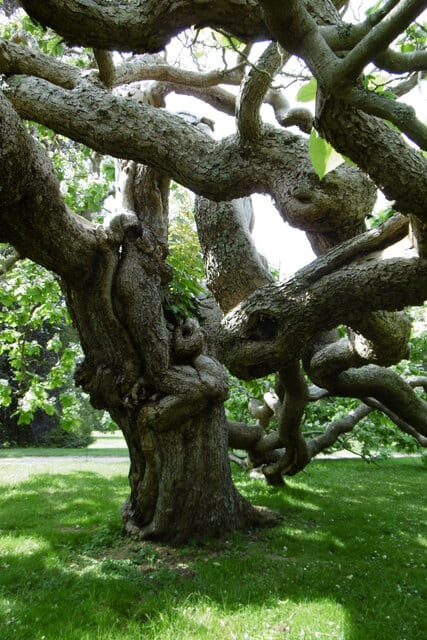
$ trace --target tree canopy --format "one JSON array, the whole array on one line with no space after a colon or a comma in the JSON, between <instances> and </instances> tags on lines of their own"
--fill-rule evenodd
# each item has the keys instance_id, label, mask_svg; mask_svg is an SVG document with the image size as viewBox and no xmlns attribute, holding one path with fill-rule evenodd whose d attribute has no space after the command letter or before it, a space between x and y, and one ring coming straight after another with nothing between
<instances>
[{"instance_id":1,"label":"tree canopy","mask_svg":"<svg viewBox=\"0 0 427 640\"><path fill-rule=\"evenodd\" d=\"M349 23L348 2L289 0L154 1L150 0L21 0L24 13L15 14L18 2L3 0L3 11L8 17L0 44L0 122L0 240L15 248L9 263L26 256L57 274L86 357L76 370L76 380L90 396L93 407L107 409L125 434L131 457L131 497L123 511L128 532L177 541L247 526L266 519L241 498L231 483L226 445L247 450L271 484L281 484L283 475L296 473L373 410L381 411L424 446L427 438L426 401L414 389L427 387L427 378L419 375L406 380L389 367L407 358L411 321L403 308L422 304L426 297L427 235L427 127L401 97L422 82L427 65L426 30L419 20L425 4L419 0L387 0L369 8L364 18ZM38 126L64 137L64 145L84 144L89 154L115 157L117 213L107 222L96 223L97 210L81 209L65 194ZM177 289L168 255L168 199L171 179L195 193L195 220L205 263L206 283L212 295L184 308L174 300ZM286 280L276 282L252 241L253 213L250 196L255 193L269 194L284 221L305 232L318 258ZM228 391L227 370L245 381L275 373L275 386L253 410L257 425L226 422L223 407ZM307 405L324 396L352 397L361 401L348 415L327 425L311 440L300 429ZM167 107L170 93L189 95L235 118L235 134L216 140L212 121L203 114L174 113ZM378 187L392 203L392 216L370 230L365 224L373 209ZM296 76L309 80L298 95L302 101L315 95L315 113L289 103L286 86ZM328 173L326 163L332 147L347 160ZM264 103L272 107L276 122L266 123L261 115ZM175 54L171 39L179 38L185 66ZM178 286L197 294L183 275ZM272 415L277 418L277 430L265 430Z\"/></svg>"}]
</instances>

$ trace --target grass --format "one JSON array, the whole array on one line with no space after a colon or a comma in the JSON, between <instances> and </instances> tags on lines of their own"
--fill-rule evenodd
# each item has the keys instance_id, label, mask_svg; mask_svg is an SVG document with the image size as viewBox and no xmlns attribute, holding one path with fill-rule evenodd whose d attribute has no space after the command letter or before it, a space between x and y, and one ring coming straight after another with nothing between
<instances>
[{"instance_id":1,"label":"grass","mask_svg":"<svg viewBox=\"0 0 427 640\"><path fill-rule=\"evenodd\" d=\"M128 451L126 443L120 431L112 433L93 432L92 434L95 438L94 442L86 448L48 448L44 447L0 448L0 459L5 458L47 457L68 457L70 456L83 458L92 457L121 457L128 458Z\"/></svg>"},{"instance_id":2,"label":"grass","mask_svg":"<svg viewBox=\"0 0 427 640\"><path fill-rule=\"evenodd\" d=\"M375 467L357 460L321 461L311 464L306 473L290 480L286 490L272 489L236 470L235 478L240 490L252 501L280 511L284 519L277 528L230 536L225 540L175 550L159 545L121 540L119 506L128 493L127 463L63 459L54 461L3 460L0 464L0 640L223 640L304 640L338 638L349 640L414 640L427 638L425 610L426 538L423 499L426 472L418 459L388 460Z\"/></svg>"}]
</instances>

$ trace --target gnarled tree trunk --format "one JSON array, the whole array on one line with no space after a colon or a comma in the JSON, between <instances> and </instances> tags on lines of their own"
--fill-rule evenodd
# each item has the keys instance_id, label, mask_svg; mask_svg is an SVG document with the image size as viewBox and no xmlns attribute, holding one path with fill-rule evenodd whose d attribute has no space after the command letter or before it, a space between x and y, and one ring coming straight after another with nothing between
<instances>
[{"instance_id":1,"label":"gnarled tree trunk","mask_svg":"<svg viewBox=\"0 0 427 640\"><path fill-rule=\"evenodd\" d=\"M131 496L122 509L126 532L144 537L179 543L188 540L222 535L228 531L260 523L266 518L239 495L232 482L228 456L228 436L223 403L228 394L227 377L222 365L209 353L204 333L195 319L176 319L167 308L168 293L166 286L172 275L165 261L167 250L168 178L141 165L123 163L118 184L122 198L120 210L126 210L111 220L109 226L99 230L99 256L92 274L84 286L64 286L70 312L79 331L86 358L76 373L76 379L90 395L93 406L107 409L122 430L128 445L131 461L130 474Z\"/></svg>"}]
</instances>

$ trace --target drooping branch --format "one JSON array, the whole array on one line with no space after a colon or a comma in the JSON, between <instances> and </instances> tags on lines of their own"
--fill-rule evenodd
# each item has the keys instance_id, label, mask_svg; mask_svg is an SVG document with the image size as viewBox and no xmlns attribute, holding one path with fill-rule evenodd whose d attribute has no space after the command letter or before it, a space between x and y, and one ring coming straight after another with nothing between
<instances>
[{"instance_id":1,"label":"drooping branch","mask_svg":"<svg viewBox=\"0 0 427 640\"><path fill-rule=\"evenodd\" d=\"M271 485L281 483L281 477L282 473L293 475L305 467L309 459L309 455L306 442L300 430L304 412L309 398L307 385L298 360L280 369L279 376L284 394L276 415L278 420L278 433L281 445L285 448L284 454L279 456L278 460L264 468L264 473Z\"/></svg>"},{"instance_id":2,"label":"drooping branch","mask_svg":"<svg viewBox=\"0 0 427 640\"><path fill-rule=\"evenodd\" d=\"M374 398L363 398L363 402L370 407L375 410L381 411L385 415L401 429L402 431L415 438L420 445L427 448L427 437L422 435L415 429L413 427L403 420L395 413L391 411L386 407Z\"/></svg>"},{"instance_id":3,"label":"drooping branch","mask_svg":"<svg viewBox=\"0 0 427 640\"><path fill-rule=\"evenodd\" d=\"M244 379L262 376L275 371L301 354L308 340L326 327L332 328L340 324L350 324L356 314L368 311L400 309L407 305L421 304L427 296L427 285L425 278L426 261L418 258L376 261L360 266L346 266L311 283L298 275L284 282L267 285L253 293L240 305L225 317L220 335L220 347L223 360L234 375ZM314 380L320 387L325 385Z\"/></svg>"},{"instance_id":4,"label":"drooping branch","mask_svg":"<svg viewBox=\"0 0 427 640\"><path fill-rule=\"evenodd\" d=\"M328 389L331 395L349 395L360 398L371 397L383 406L387 415L393 419L393 414L397 415L400 420L410 425L413 430L426 436L427 428L427 405L413 390L413 386L418 385L419 381L415 380L411 383L405 381L394 371L372 364L365 365L373 360L356 351L348 339L335 339L333 332L325 333L315 337L304 356L305 369L312 380L317 384ZM404 347L409 339L409 332L405 326L402 333ZM393 348L393 342L399 344L401 337L397 328L396 340L393 335L389 336ZM397 352L397 361L404 357L401 352ZM384 334L387 336L387 325ZM392 321L397 320L392 316Z\"/></svg>"},{"instance_id":5,"label":"drooping branch","mask_svg":"<svg viewBox=\"0 0 427 640\"><path fill-rule=\"evenodd\" d=\"M348 414L331 422L324 431L310 439L306 439L310 434L309 430L299 434L300 443L299 448L291 440L286 448L282 448L282 441L277 431L271 431L267 435L259 425L254 426L241 423L228 422L229 446L234 448L246 450L251 460L258 466L263 465L263 471L269 484L282 484L282 474L291 475L299 471L320 453L334 445L343 434L352 432L355 426L375 410L380 411L392 421L405 433L412 436L422 446L427 447L427 438L421 434L409 424L372 397L366 397L356 408L351 410ZM411 387L422 386L425 382L422 378L410 380ZM276 410L278 417L282 410L282 404L276 396Z\"/></svg>"},{"instance_id":6,"label":"drooping branch","mask_svg":"<svg viewBox=\"0 0 427 640\"><path fill-rule=\"evenodd\" d=\"M307 446L309 457L311 459L326 449L332 446L342 434L351 432L358 423L368 415L370 414L373 409L362 403L361 404L342 418L337 419L332 422L322 434L308 441Z\"/></svg>"},{"instance_id":7,"label":"drooping branch","mask_svg":"<svg viewBox=\"0 0 427 640\"><path fill-rule=\"evenodd\" d=\"M58 182L46 153L28 134L9 101L0 92L0 241L12 243L22 257L29 257L47 268L72 281L77 280L84 282L88 277L97 252L98 238L95 227L86 221L81 223L66 207L62 198ZM67 236L67 242L62 241Z\"/></svg>"},{"instance_id":8,"label":"drooping branch","mask_svg":"<svg viewBox=\"0 0 427 640\"><path fill-rule=\"evenodd\" d=\"M328 388L334 395L349 395L362 398L369 396L377 400L385 407L411 426L422 435L427 436L427 405L400 376L391 370L373 365L369 365L358 369L351 368L328 380Z\"/></svg>"}]
</instances>

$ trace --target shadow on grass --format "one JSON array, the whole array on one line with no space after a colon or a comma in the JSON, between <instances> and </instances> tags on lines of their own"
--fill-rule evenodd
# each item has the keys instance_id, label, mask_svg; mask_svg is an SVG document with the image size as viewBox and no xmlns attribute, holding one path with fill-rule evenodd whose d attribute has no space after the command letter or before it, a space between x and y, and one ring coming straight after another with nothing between
<instances>
[{"instance_id":1,"label":"shadow on grass","mask_svg":"<svg viewBox=\"0 0 427 640\"><path fill-rule=\"evenodd\" d=\"M229 537L228 541L213 541L202 547L190 546L173 552L157 545L124 546L120 539L119 506L127 494L127 480L119 475L109 478L90 472L51 475L42 473L15 486L0 486L0 638L91 639L107 638L174 637L170 630L182 616L189 638L210 638L201 610L212 607L219 617L238 615L242 610L275 619L311 605L311 615L318 609L339 608L345 621L341 635L323 633L304 637L340 637L346 640L424 638L422 593L425 577L420 519L422 508L421 486L426 472L413 461L384 462L380 468L369 467L357 461L317 462L305 474L289 481L286 491L273 489L236 472L237 487L253 502L278 510L284 516L280 527ZM272 638L293 637L291 620L288 633L287 625ZM191 610L199 611L196 618L188 617Z\"/></svg>"}]
</instances>

